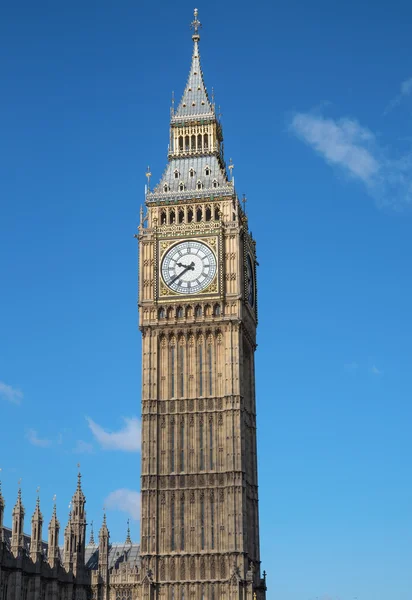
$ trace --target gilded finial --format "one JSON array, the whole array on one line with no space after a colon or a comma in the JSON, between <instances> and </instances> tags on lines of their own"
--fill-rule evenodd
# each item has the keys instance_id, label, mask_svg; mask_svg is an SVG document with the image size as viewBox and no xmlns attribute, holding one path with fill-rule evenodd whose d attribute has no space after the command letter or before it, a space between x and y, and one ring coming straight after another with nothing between
<instances>
[{"instance_id":1,"label":"gilded finial","mask_svg":"<svg viewBox=\"0 0 412 600\"><path fill-rule=\"evenodd\" d=\"M232 158L230 158L228 168L230 172L230 177L232 181L233 179L233 174L232 172L234 168L234 165L232 161Z\"/></svg>"},{"instance_id":2,"label":"gilded finial","mask_svg":"<svg viewBox=\"0 0 412 600\"><path fill-rule=\"evenodd\" d=\"M149 166L147 167L146 176L148 181L147 188L149 192L150 190L150 179L152 175L150 171L150 167Z\"/></svg>"},{"instance_id":3,"label":"gilded finial","mask_svg":"<svg viewBox=\"0 0 412 600\"><path fill-rule=\"evenodd\" d=\"M195 41L195 42L200 40L199 30L202 26L199 20L198 19L198 10L196 7L194 10L194 19L191 24L191 28L194 30L194 34L192 36L193 41Z\"/></svg>"}]
</instances>

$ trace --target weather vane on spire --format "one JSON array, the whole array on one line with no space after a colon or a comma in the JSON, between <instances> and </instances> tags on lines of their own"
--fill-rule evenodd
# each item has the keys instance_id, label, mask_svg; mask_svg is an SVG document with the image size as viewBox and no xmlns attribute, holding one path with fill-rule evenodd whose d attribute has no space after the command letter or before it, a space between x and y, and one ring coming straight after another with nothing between
<instances>
[{"instance_id":1,"label":"weather vane on spire","mask_svg":"<svg viewBox=\"0 0 412 600\"><path fill-rule=\"evenodd\" d=\"M200 37L199 32L199 30L202 26L199 20L198 19L198 10L196 7L194 10L194 19L191 24L191 27L194 31L192 38L195 41L199 41Z\"/></svg>"}]
</instances>

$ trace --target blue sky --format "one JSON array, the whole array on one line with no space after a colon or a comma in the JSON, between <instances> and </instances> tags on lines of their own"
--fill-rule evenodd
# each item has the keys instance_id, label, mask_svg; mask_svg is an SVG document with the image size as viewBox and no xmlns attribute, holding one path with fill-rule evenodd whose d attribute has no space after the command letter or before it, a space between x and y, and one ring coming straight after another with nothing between
<instances>
[{"instance_id":1,"label":"blue sky","mask_svg":"<svg viewBox=\"0 0 412 600\"><path fill-rule=\"evenodd\" d=\"M237 192L246 194L250 225L257 242L259 265L259 325L257 367L262 568L268 572L269 600L412 600L411 360L412 154L412 7L408 1L289 3L199 3L202 63L207 85L222 108L226 157L234 160ZM50 517L54 493L64 527L80 461L89 519L99 527L105 503L112 540L123 540L130 515L133 537L138 540L140 335L137 328L137 251L135 233L148 163L156 182L165 168L171 91L181 97L191 58L190 24L193 3L100 2L16 2L4 7L0 27L1 76L0 115L0 463L8 525L20 477L28 518L33 512L38 485L46 523Z\"/></svg>"}]
</instances>

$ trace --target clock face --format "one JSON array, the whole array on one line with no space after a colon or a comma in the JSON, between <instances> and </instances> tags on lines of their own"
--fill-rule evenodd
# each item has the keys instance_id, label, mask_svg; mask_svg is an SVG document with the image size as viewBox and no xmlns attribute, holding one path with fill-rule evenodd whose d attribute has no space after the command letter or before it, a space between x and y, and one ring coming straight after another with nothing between
<instances>
[{"instance_id":1,"label":"clock face","mask_svg":"<svg viewBox=\"0 0 412 600\"><path fill-rule=\"evenodd\" d=\"M249 253L247 256L247 283L246 287L247 295L247 299L251 307L253 307L255 302L255 291L254 272L252 263Z\"/></svg>"},{"instance_id":2,"label":"clock face","mask_svg":"<svg viewBox=\"0 0 412 600\"><path fill-rule=\"evenodd\" d=\"M162 261L161 268L161 272L163 280L168 287L175 292L182 294L195 294L200 292L206 288L213 280L217 271L215 253L205 244L198 241L182 241L171 247L166 253Z\"/></svg>"}]
</instances>

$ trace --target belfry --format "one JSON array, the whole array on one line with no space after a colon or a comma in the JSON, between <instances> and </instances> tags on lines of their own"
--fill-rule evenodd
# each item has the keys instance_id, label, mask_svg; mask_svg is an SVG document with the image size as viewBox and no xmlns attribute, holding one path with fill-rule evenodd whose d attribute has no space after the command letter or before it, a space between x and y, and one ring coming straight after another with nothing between
<instances>
[{"instance_id":1,"label":"belfry","mask_svg":"<svg viewBox=\"0 0 412 600\"><path fill-rule=\"evenodd\" d=\"M254 354L256 347L257 306L256 281L256 247L224 158L222 125L206 89L199 55L200 25L196 9L192 26L193 53L189 75L180 104L171 113L168 163L159 183L152 189L148 186L137 237L139 241L139 324L142 336L142 430L141 481L141 591L143 600L265 600L266 582L260 571Z\"/></svg>"}]
</instances>

